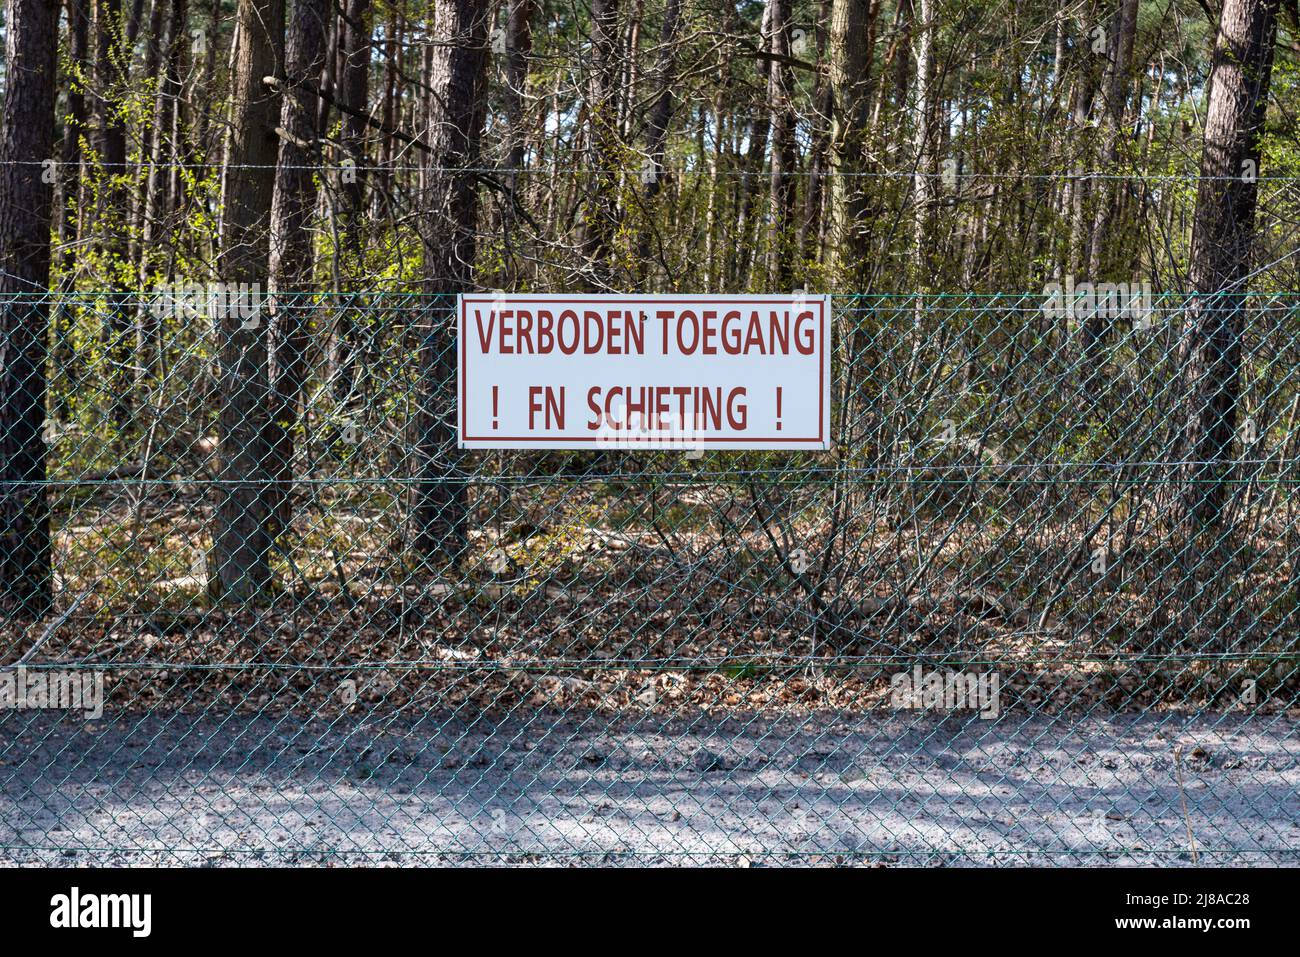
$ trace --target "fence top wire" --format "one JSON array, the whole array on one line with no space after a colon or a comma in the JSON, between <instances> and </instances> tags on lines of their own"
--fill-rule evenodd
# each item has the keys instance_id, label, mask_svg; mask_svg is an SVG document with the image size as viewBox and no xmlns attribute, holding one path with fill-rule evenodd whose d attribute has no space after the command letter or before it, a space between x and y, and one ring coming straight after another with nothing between
<instances>
[{"instance_id":1,"label":"fence top wire","mask_svg":"<svg viewBox=\"0 0 1300 957\"><path fill-rule=\"evenodd\" d=\"M532 174L575 176L612 176L622 172L638 176L638 169L625 170L551 166L529 167L353 164L345 163L301 164L195 163L162 161L142 163L90 163L92 167L106 170L121 169L136 172L142 168L194 170L213 169L290 170L328 172L391 172L453 173L490 176L526 176ZM956 180L1037 181L1086 181L1093 180L1158 182L1238 181L1242 177L1193 173L1150 174L1095 170L1023 172L958 172ZM954 174L913 170L843 170L828 169L819 171L799 170L782 173L786 178L951 180ZM659 167L659 175L691 173L728 178L768 177L767 170L727 170L707 171L703 169ZM0 165L31 166L42 168L80 167L81 161L43 160L4 160ZM1252 181L1288 183L1300 181L1300 175L1256 175Z\"/></svg>"},{"instance_id":2,"label":"fence top wire","mask_svg":"<svg viewBox=\"0 0 1300 957\"><path fill-rule=\"evenodd\" d=\"M508 296L553 295L582 299L681 295L673 291L657 292L612 291L600 292L553 290L502 290L493 286L473 289L437 291L375 288L366 290L266 290L265 295L288 299L318 299L324 302L368 298L426 301L451 299L459 295L482 297L498 293ZM829 295L838 303L861 303L927 300L942 302L974 301L1015 302L1032 311L1040 310L1044 289L1020 291L916 291L838 292L833 290L795 289L787 290L695 293L729 299L740 299L803 293L809 296ZM161 285L141 288L17 291L0 293L0 301L35 302L50 300L93 300L123 296L146 297L168 294L173 291L165 282ZM1264 299L1276 301L1260 308L1294 309L1300 306L1300 290L1226 290L1206 292L1165 290L1152 292L1153 296L1165 301L1205 299ZM168 279L183 280L187 286L222 282L217 278L179 276ZM1076 289L1110 285L1105 283L1078 283Z\"/></svg>"}]
</instances>

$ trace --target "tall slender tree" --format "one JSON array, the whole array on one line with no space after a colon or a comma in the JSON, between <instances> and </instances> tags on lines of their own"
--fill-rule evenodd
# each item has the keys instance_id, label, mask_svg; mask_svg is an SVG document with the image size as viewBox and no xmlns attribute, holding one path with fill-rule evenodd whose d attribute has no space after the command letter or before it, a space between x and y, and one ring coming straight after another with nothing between
<instances>
[{"instance_id":1,"label":"tall slender tree","mask_svg":"<svg viewBox=\"0 0 1300 957\"><path fill-rule=\"evenodd\" d=\"M831 181L830 222L830 270L833 280L842 288L858 290L864 277L863 266L866 260L865 182L856 175L864 171L865 139L869 127L870 95L869 71L875 18L880 5L867 0L833 0L831 11L829 73L831 129L830 156Z\"/></svg>"},{"instance_id":2,"label":"tall slender tree","mask_svg":"<svg viewBox=\"0 0 1300 957\"><path fill-rule=\"evenodd\" d=\"M455 561L467 546L467 488L460 475L455 422L455 294L472 289L479 212L477 170L486 111L484 93L488 59L488 32L491 10L487 0L437 0L435 38L429 74L430 112L423 226L425 285L430 320L425 326L421 351L421 385L417 443L421 465L421 481L417 483L413 544L418 554Z\"/></svg>"},{"instance_id":3,"label":"tall slender tree","mask_svg":"<svg viewBox=\"0 0 1300 957\"><path fill-rule=\"evenodd\" d=\"M52 606L50 515L46 491L47 451L43 430L46 413L46 354L48 333L52 186L44 172L53 152L56 90L58 6L48 0L7 0L5 11L5 87L0 129L0 611L21 618L40 617Z\"/></svg>"},{"instance_id":4,"label":"tall slender tree","mask_svg":"<svg viewBox=\"0 0 1300 957\"><path fill-rule=\"evenodd\" d=\"M209 556L209 588L213 598L241 602L263 595L270 585L273 536L270 508L274 471L268 423L272 408L268 371L266 317L258 302L255 309L225 306L216 322L221 404L218 422L219 463L212 550ZM263 289L267 281L270 223L278 142L279 99L265 78L278 76L283 57L284 0L240 0L237 11L237 34L232 75L231 118L222 188L221 221L217 278L229 288L242 286L252 295Z\"/></svg>"},{"instance_id":5,"label":"tall slender tree","mask_svg":"<svg viewBox=\"0 0 1300 957\"><path fill-rule=\"evenodd\" d=\"M620 207L618 197L622 163L619 120L620 110L619 83L620 71L619 0L591 0L590 80L587 107L590 160L583 230L583 249L589 285L596 289L607 289L613 284L615 271L612 261L612 244L619 222Z\"/></svg>"},{"instance_id":6,"label":"tall slender tree","mask_svg":"<svg viewBox=\"0 0 1300 957\"><path fill-rule=\"evenodd\" d=\"M1180 356L1184 378L1183 439L1183 511L1194 531L1218 527L1223 514L1238 427L1242 344L1246 306L1244 294L1255 266L1255 228L1260 139L1267 107L1277 23L1278 0L1225 0L1213 57L1191 249L1190 282L1194 297L1187 310Z\"/></svg>"},{"instance_id":7,"label":"tall slender tree","mask_svg":"<svg viewBox=\"0 0 1300 957\"><path fill-rule=\"evenodd\" d=\"M128 187L132 178L127 166L126 120L123 111L128 95L128 50L122 0L94 0L95 78L99 93L95 139L101 167L96 220L97 235L111 291L105 333L107 351L112 360L112 376L109 390L113 419L118 429L125 429L130 417L131 377L127 374L131 361L133 311L128 290L133 285L129 261L131 218Z\"/></svg>"},{"instance_id":8,"label":"tall slender tree","mask_svg":"<svg viewBox=\"0 0 1300 957\"><path fill-rule=\"evenodd\" d=\"M359 260L362 253L362 218L366 179L368 175L365 145L369 107L370 75L372 52L371 0L348 0L340 28L338 97L344 108L341 112L341 138L346 154L356 165L355 175L347 177L343 183L344 205L344 238L348 253L354 260Z\"/></svg>"},{"instance_id":9,"label":"tall slender tree","mask_svg":"<svg viewBox=\"0 0 1300 957\"><path fill-rule=\"evenodd\" d=\"M767 285L773 290L790 288L794 246L792 224L796 196L794 171L795 155L795 116L791 93L791 69L787 61L791 53L792 28L790 0L769 0L770 49L772 56L768 63L767 108L770 115L770 177L767 267Z\"/></svg>"},{"instance_id":10,"label":"tall slender tree","mask_svg":"<svg viewBox=\"0 0 1300 957\"><path fill-rule=\"evenodd\" d=\"M516 228L519 219L518 210L524 205L525 193L519 173L524 169L527 146L530 131L527 124L527 101L530 61L533 45L533 21L540 7L538 0L507 0L505 14L505 61L503 73L504 125L502 152L505 174L505 187L508 193L501 215L502 242L509 251L517 241ZM518 257L510 254L508 264L508 279L518 281Z\"/></svg>"},{"instance_id":11,"label":"tall slender tree","mask_svg":"<svg viewBox=\"0 0 1300 957\"><path fill-rule=\"evenodd\" d=\"M1103 140L1100 159L1102 170L1113 170L1118 158L1125 116L1130 94L1130 72L1137 25L1138 0L1124 0L1108 24L1107 60L1101 88ZM1121 188L1114 179L1102 179L1094 191L1095 209L1087 259L1087 278L1093 282L1128 281L1125 277L1107 275L1116 257L1110 252L1116 245L1110 232ZM1107 318L1099 311L1086 319L1083 332L1085 366L1095 367L1096 351L1106 336Z\"/></svg>"},{"instance_id":12,"label":"tall slender tree","mask_svg":"<svg viewBox=\"0 0 1300 957\"><path fill-rule=\"evenodd\" d=\"M310 290L314 261L311 223L317 202L315 169L319 163L316 84L325 61L329 0L293 0L286 38L284 84L278 133L280 139L273 191L270 228L269 283L275 307L270 319L269 380L275 406L269 424L269 452L277 478L270 509L274 532L287 527L295 427L307 372L308 322L311 309Z\"/></svg>"},{"instance_id":13,"label":"tall slender tree","mask_svg":"<svg viewBox=\"0 0 1300 957\"><path fill-rule=\"evenodd\" d=\"M656 67L656 90L646 123L646 146L649 165L645 170L643 200L647 216L653 215L654 201L662 189L664 170L664 150L675 101L673 94L680 19L680 0L666 0ZM639 244L638 267L643 278L652 259L651 230L642 228Z\"/></svg>"}]
</instances>

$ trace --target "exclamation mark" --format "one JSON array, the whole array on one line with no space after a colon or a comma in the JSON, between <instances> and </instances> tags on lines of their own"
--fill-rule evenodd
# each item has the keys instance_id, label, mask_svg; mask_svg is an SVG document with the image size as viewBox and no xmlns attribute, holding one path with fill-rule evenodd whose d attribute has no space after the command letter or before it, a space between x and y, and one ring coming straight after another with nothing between
<instances>
[{"instance_id":1,"label":"exclamation mark","mask_svg":"<svg viewBox=\"0 0 1300 957\"><path fill-rule=\"evenodd\" d=\"M779 431L782 429L782 387L776 387L776 430Z\"/></svg>"},{"instance_id":2,"label":"exclamation mark","mask_svg":"<svg viewBox=\"0 0 1300 957\"><path fill-rule=\"evenodd\" d=\"M499 426L498 414L499 402L499 386L492 386L492 428L496 430Z\"/></svg>"}]
</instances>

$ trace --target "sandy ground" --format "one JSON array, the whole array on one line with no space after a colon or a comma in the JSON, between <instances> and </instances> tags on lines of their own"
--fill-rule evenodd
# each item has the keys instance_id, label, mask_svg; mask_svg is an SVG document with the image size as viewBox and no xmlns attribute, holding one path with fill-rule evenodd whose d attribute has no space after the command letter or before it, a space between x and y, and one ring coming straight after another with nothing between
<instances>
[{"instance_id":1,"label":"sandy ground","mask_svg":"<svg viewBox=\"0 0 1300 957\"><path fill-rule=\"evenodd\" d=\"M1300 864L1300 740L1293 717L1235 714L1111 716L1004 714L996 720L905 711L781 718L601 714L574 710L498 716L345 714L304 724L294 716L216 716L161 712L89 722L52 712L0 712L0 863L141 864L679 863L750 864L1191 864L1193 841L1200 864ZM1182 744L1183 814L1173 753Z\"/></svg>"}]
</instances>

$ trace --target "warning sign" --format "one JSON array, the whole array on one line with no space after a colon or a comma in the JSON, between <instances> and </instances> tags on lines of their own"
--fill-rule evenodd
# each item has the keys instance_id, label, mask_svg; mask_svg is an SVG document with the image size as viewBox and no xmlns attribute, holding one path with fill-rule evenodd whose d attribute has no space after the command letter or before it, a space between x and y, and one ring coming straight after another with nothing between
<instances>
[{"instance_id":1,"label":"warning sign","mask_svg":"<svg viewBox=\"0 0 1300 957\"><path fill-rule=\"evenodd\" d=\"M653 448L825 449L829 447L830 307L829 296L619 295L582 296L496 293L464 295L459 298L458 355L458 422L461 447L577 449L603 446Z\"/></svg>"}]
</instances>

